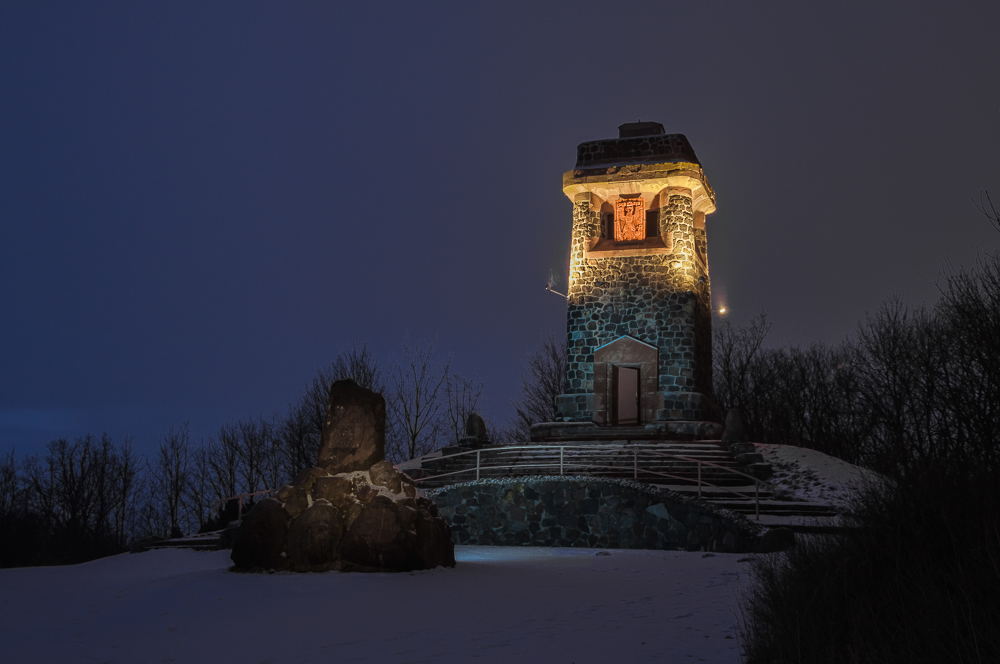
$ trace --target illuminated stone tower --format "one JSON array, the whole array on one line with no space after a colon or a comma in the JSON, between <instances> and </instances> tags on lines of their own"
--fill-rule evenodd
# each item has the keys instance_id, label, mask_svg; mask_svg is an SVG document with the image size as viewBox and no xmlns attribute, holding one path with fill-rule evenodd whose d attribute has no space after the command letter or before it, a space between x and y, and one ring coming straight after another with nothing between
<instances>
[{"instance_id":1,"label":"illuminated stone tower","mask_svg":"<svg viewBox=\"0 0 1000 664\"><path fill-rule=\"evenodd\" d=\"M664 422L717 420L711 400L711 300L704 218L716 210L714 193L686 136L666 133L660 123L642 122L621 125L619 138L586 142L578 145L576 168L563 175L563 190L573 203L572 243L569 270L567 326L567 365L568 393L557 397L557 410L563 422L593 422L599 425L647 425Z\"/></svg>"}]
</instances>

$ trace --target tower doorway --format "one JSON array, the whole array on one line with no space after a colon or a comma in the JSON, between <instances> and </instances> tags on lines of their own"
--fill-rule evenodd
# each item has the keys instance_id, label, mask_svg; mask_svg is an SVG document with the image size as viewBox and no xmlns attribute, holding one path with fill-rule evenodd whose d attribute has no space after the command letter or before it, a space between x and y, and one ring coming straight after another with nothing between
<instances>
[{"instance_id":1,"label":"tower doorway","mask_svg":"<svg viewBox=\"0 0 1000 664\"><path fill-rule=\"evenodd\" d=\"M615 424L622 425L635 425L639 423L639 373L638 368L614 366L613 371L613 377L615 388L615 402L616 410Z\"/></svg>"}]
</instances>

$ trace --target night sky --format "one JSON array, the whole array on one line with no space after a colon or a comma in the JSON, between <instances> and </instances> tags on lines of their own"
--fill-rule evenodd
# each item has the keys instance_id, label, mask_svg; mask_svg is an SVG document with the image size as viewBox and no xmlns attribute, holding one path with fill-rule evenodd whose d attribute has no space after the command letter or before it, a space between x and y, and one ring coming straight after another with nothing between
<instances>
[{"instance_id":1,"label":"night sky","mask_svg":"<svg viewBox=\"0 0 1000 664\"><path fill-rule=\"evenodd\" d=\"M132 434L147 451L170 425L189 420L196 441L239 415L281 412L321 366L353 342L366 342L386 360L407 341L431 340L458 372L487 382L487 415L507 419L526 356L548 332L565 333L565 302L543 289L551 273L565 287L572 204L561 192L561 174L573 167L578 142L616 137L619 123L650 119L689 137L718 196L718 212L707 219L713 295L738 324L764 309L773 323L771 343L837 342L890 293L916 303L934 302L934 279L946 264L969 265L1000 240L974 203L987 188L1000 200L1000 3L801 3L536 2L382 3L285 2L11 3L0 4L0 447L33 453L53 438L87 433Z\"/></svg>"}]
</instances>

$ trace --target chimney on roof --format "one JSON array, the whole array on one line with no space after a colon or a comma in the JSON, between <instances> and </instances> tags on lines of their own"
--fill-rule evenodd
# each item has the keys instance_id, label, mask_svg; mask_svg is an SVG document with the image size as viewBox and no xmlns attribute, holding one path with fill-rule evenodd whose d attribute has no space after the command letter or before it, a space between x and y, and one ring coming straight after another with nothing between
<instances>
[{"instance_id":1,"label":"chimney on roof","mask_svg":"<svg viewBox=\"0 0 1000 664\"><path fill-rule=\"evenodd\" d=\"M619 138L627 138L666 134L663 125L657 122L636 122L632 123L626 123L619 126Z\"/></svg>"}]
</instances>

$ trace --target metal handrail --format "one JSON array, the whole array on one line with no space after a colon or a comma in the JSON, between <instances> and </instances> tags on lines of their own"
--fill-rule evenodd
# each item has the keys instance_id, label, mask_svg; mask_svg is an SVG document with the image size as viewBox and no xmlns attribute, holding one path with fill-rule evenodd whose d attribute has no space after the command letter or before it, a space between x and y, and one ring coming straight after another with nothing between
<instances>
[{"instance_id":1,"label":"metal handrail","mask_svg":"<svg viewBox=\"0 0 1000 664\"><path fill-rule=\"evenodd\" d=\"M414 483L419 483L475 471L475 480L480 480L482 470L497 470L537 468L558 468L560 477L565 474L567 448L576 459L590 451L602 452L632 452L633 478L637 480L640 472L650 475L689 481L687 477L639 467L639 455L674 459L696 464L698 497L702 499L702 485L731 493L739 497L749 500L750 496L741 492L702 480L702 465L707 465L751 480L754 484L755 517L759 521L760 511L760 488L762 484L773 492L773 485L751 475L713 462L670 453L640 445L627 443L623 445L513 445L471 450L435 457L435 461L471 455L475 455L475 466L467 468L414 479ZM544 457L541 463L527 463L483 465L482 452L492 453L499 456L506 452L523 451L552 452L552 460L546 463ZM622 470L621 466L612 466L578 462L572 464L574 471L585 470ZM559 453L558 464L554 458L556 449Z\"/></svg>"},{"instance_id":2,"label":"metal handrail","mask_svg":"<svg viewBox=\"0 0 1000 664\"><path fill-rule=\"evenodd\" d=\"M228 501L237 499L239 500L238 509L238 517L237 522L241 524L242 514L242 510L244 498L264 494L269 494L274 490L270 489L265 489L265 490L249 493L243 493L224 498L216 499L212 504L212 510L216 511L218 507L228 502Z\"/></svg>"}]
</instances>

